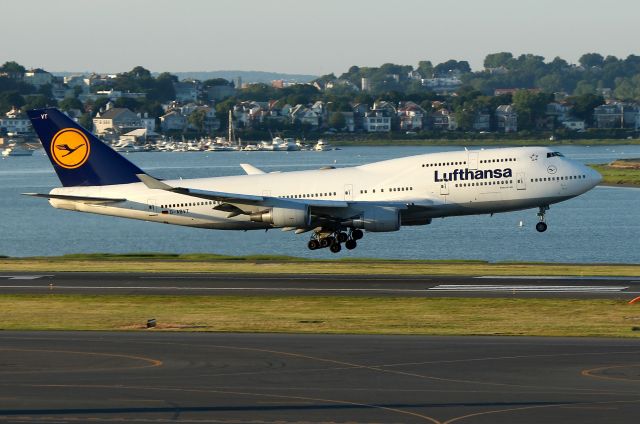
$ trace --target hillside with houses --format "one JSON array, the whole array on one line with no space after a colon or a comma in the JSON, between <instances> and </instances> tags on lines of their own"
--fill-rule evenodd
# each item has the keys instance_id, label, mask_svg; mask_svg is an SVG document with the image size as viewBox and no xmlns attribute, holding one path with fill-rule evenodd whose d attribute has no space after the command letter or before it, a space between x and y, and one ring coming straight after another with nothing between
<instances>
[{"instance_id":1,"label":"hillside with houses","mask_svg":"<svg viewBox=\"0 0 640 424\"><path fill-rule=\"evenodd\" d=\"M269 83L243 82L241 77L230 80L219 78L205 80L181 79L167 72L155 75L141 66L119 74L72 74L57 76L42 69L27 69L15 62L6 62L0 69L0 137L31 137L33 132L24 111L33 108L56 106L103 138L113 140L126 136L134 143L163 138L191 138L225 136L231 121L236 135L244 140L265 140L277 135L309 139L328 138L353 140L390 139L479 139L547 138L566 139L637 138L640 127L640 57L632 55L624 59L592 53L583 55L577 64L570 64L559 57L547 62L540 56L497 53L486 56L483 70L472 71L467 61L452 60L435 65L423 60L415 66L388 64L368 68L353 66L341 75L324 75L310 82L274 80Z\"/></svg>"}]
</instances>

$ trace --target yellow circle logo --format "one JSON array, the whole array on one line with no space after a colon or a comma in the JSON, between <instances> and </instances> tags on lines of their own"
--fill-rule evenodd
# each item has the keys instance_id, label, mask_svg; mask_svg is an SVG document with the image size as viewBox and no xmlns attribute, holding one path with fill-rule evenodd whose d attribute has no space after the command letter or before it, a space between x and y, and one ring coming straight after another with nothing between
<instances>
[{"instance_id":1,"label":"yellow circle logo","mask_svg":"<svg viewBox=\"0 0 640 424\"><path fill-rule=\"evenodd\" d=\"M74 169L83 165L89 157L90 149L90 145L86 136L79 130L71 128L66 128L57 132L53 138L50 149L51 155L57 164L62 167L68 169Z\"/></svg>"}]
</instances>

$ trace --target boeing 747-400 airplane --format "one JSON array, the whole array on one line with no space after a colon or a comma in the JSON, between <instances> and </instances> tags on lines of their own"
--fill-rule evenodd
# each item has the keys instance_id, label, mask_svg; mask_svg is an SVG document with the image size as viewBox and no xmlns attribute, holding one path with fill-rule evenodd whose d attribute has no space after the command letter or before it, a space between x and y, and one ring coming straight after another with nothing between
<instances>
[{"instance_id":1,"label":"boeing 747-400 airplane","mask_svg":"<svg viewBox=\"0 0 640 424\"><path fill-rule=\"evenodd\" d=\"M336 254L343 246L353 250L365 232L397 232L402 226L428 225L433 218L503 212L538 208L537 232L545 232L545 213L551 204L561 202L587 192L601 181L601 175L581 163L565 158L561 153L542 147L526 147L446 152L406 157L352 167L300 171L281 173L265 173L250 165L242 165L247 175L162 181L150 176L57 109L29 110L28 115L63 186L52 190L49 194L24 193L33 196L47 198L55 208L201 228L231 230L280 229L297 233L313 232L308 243L309 249L329 248Z\"/></svg>"}]
</instances>

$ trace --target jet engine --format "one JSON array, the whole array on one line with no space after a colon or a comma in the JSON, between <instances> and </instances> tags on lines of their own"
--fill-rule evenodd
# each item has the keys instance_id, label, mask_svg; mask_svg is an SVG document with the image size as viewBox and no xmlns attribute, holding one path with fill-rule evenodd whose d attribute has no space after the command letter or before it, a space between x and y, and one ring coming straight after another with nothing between
<instances>
[{"instance_id":1,"label":"jet engine","mask_svg":"<svg viewBox=\"0 0 640 424\"><path fill-rule=\"evenodd\" d=\"M365 209L360 217L353 220L352 225L356 228L364 229L371 232L385 232L398 231L400 228L400 213L397 208L389 207L375 206Z\"/></svg>"},{"instance_id":2,"label":"jet engine","mask_svg":"<svg viewBox=\"0 0 640 424\"><path fill-rule=\"evenodd\" d=\"M311 217L309 213L309 209L307 205L301 205L290 208L284 208L276 207L250 215L250 220L254 222L262 222L271 224L276 227L308 227L310 224Z\"/></svg>"}]
</instances>

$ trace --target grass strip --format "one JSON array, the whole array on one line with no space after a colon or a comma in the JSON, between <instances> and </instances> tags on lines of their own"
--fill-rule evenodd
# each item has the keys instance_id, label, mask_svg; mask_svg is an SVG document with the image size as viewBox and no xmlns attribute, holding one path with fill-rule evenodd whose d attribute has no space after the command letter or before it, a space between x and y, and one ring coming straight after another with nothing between
<instances>
[{"instance_id":1,"label":"grass strip","mask_svg":"<svg viewBox=\"0 0 640 424\"><path fill-rule=\"evenodd\" d=\"M640 323L640 305L631 305L619 300L423 298L305 297L189 296L134 296L102 295L98 296L48 294L44 295L0 295L0 328L4 330L104 330L143 331L147 319L156 318L158 326L154 331L272 332L293 333L437 335L513 335L558 336L639 337L640 333L631 329Z\"/></svg>"},{"instance_id":2,"label":"grass strip","mask_svg":"<svg viewBox=\"0 0 640 424\"><path fill-rule=\"evenodd\" d=\"M191 273L248 273L291 274L402 275L441 275L464 276L489 275L502 276L506 275L575 276L640 276L640 264L573 264L551 263L492 263L481 261L427 261L363 259L355 260L320 260L274 256L227 257L220 255L192 254L177 255L144 253L146 254L118 255L99 254L93 255L72 255L59 257L5 258L0 259L0 269L4 272L131 272L154 273L162 272Z\"/></svg>"}]
</instances>

